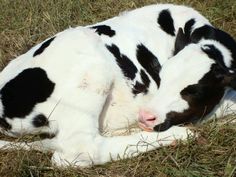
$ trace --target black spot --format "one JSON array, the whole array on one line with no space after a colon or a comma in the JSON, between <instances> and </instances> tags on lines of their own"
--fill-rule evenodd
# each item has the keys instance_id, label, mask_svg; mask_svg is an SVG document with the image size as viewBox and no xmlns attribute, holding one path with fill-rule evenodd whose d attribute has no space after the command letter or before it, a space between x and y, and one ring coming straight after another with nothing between
<instances>
[{"instance_id":1,"label":"black spot","mask_svg":"<svg viewBox=\"0 0 236 177\"><path fill-rule=\"evenodd\" d=\"M104 35L108 35L106 36L113 37L115 35L115 31L110 28L112 27L105 25L99 25L97 26L90 27L97 30L96 31L99 35L103 34Z\"/></svg>"},{"instance_id":2,"label":"black spot","mask_svg":"<svg viewBox=\"0 0 236 177\"><path fill-rule=\"evenodd\" d=\"M6 83L6 85L4 86L0 92L0 97L1 95L2 102L4 109L4 116L2 117L15 118L13 117L23 118L31 112L36 104L39 103L46 101L49 96L50 96L54 89L55 84L51 81L48 78L46 73L43 69L39 68L29 68L31 69L26 69L24 70L13 79Z\"/></svg>"},{"instance_id":3,"label":"black spot","mask_svg":"<svg viewBox=\"0 0 236 177\"><path fill-rule=\"evenodd\" d=\"M51 133L41 133L40 135L39 133L39 138L42 139L52 139L57 136L55 135L57 134Z\"/></svg>"},{"instance_id":4,"label":"black spot","mask_svg":"<svg viewBox=\"0 0 236 177\"><path fill-rule=\"evenodd\" d=\"M40 114L36 116L33 118L32 124L36 127L48 126L49 123L47 118L42 114Z\"/></svg>"},{"instance_id":5,"label":"black spot","mask_svg":"<svg viewBox=\"0 0 236 177\"><path fill-rule=\"evenodd\" d=\"M187 21L184 27L184 32L187 37L190 38L190 37L192 30L193 26L195 23L196 22L195 19L189 19L191 20Z\"/></svg>"},{"instance_id":6,"label":"black spot","mask_svg":"<svg viewBox=\"0 0 236 177\"><path fill-rule=\"evenodd\" d=\"M142 66L148 73L156 83L157 85L158 88L160 84L160 80L159 73L161 69L161 66L156 56L149 51L143 44L139 44L137 47L137 51L136 52L137 58L139 62Z\"/></svg>"},{"instance_id":7,"label":"black spot","mask_svg":"<svg viewBox=\"0 0 236 177\"><path fill-rule=\"evenodd\" d=\"M50 44L55 38L56 37L53 37L47 40L34 52L33 57L34 57L42 53Z\"/></svg>"},{"instance_id":8,"label":"black spot","mask_svg":"<svg viewBox=\"0 0 236 177\"><path fill-rule=\"evenodd\" d=\"M3 118L0 118L0 127L4 129L5 130L9 130L13 127Z\"/></svg>"},{"instance_id":9,"label":"black spot","mask_svg":"<svg viewBox=\"0 0 236 177\"><path fill-rule=\"evenodd\" d=\"M116 59L117 64L118 64L122 71L125 77L132 80L134 79L137 72L138 72L137 68L131 60L125 55L120 53L120 51L118 47L114 44L110 45L112 46L106 45L107 49L111 52Z\"/></svg>"},{"instance_id":10,"label":"black spot","mask_svg":"<svg viewBox=\"0 0 236 177\"><path fill-rule=\"evenodd\" d=\"M140 74L141 76L141 78L143 83L141 83L137 81L136 82L132 90L133 94L138 95L136 94L142 93L147 94L150 83L150 79L149 78L145 72L146 71L141 70Z\"/></svg>"},{"instance_id":11,"label":"black spot","mask_svg":"<svg viewBox=\"0 0 236 177\"><path fill-rule=\"evenodd\" d=\"M159 15L158 20L157 19L159 26L160 24L161 29L172 36L175 36L175 33L174 22L170 13L168 9L164 10L162 10Z\"/></svg>"},{"instance_id":12,"label":"black spot","mask_svg":"<svg viewBox=\"0 0 236 177\"><path fill-rule=\"evenodd\" d=\"M143 93L147 93L147 90L144 84L143 84L138 81L137 80L133 88L132 89L132 93L136 95L143 92Z\"/></svg>"}]
</instances>

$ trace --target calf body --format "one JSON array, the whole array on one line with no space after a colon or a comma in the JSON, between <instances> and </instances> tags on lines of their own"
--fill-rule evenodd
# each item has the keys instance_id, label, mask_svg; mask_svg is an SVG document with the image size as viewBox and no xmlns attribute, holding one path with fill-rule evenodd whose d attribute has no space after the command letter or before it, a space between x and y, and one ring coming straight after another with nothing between
<instances>
[{"instance_id":1,"label":"calf body","mask_svg":"<svg viewBox=\"0 0 236 177\"><path fill-rule=\"evenodd\" d=\"M182 51L188 51L182 55L186 56L189 51L185 45L179 45L177 38L182 34L180 29L184 29L186 34L205 25L211 26L208 20L192 9L183 6L165 5L153 5L124 13L119 16L94 25L68 29L46 40L12 61L1 73L0 78L1 100L0 104L1 118L1 132L10 136L18 136L24 134L47 134L47 139L22 146L27 149L31 147L40 150L50 150L54 152L52 159L54 164L65 166L71 164L77 166L85 166L104 163L112 159L131 157L139 153L154 149L164 145L169 145L176 139L186 139L188 135L187 128L174 126L162 132L141 132L126 136L107 137L102 136L103 132L111 132L125 128L141 119L141 124L150 127L157 121L162 124L165 120L158 120L146 111L140 111L140 107L145 109L156 96L160 91L165 95L162 84L162 78L166 77L166 74L161 74L161 69L175 54L180 55ZM2 147L9 148L9 142L1 141ZM234 101L225 99L222 104L227 104ZM163 105L167 100L162 99ZM196 47L196 52L200 48ZM214 112L218 113L219 109Z\"/></svg>"}]
</instances>

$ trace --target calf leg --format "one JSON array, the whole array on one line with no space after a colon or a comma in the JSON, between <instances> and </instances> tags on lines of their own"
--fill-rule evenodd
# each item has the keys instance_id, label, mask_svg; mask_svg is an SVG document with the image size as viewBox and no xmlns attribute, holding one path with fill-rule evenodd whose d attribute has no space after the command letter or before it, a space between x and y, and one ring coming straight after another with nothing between
<instances>
[{"instance_id":1,"label":"calf leg","mask_svg":"<svg viewBox=\"0 0 236 177\"><path fill-rule=\"evenodd\" d=\"M149 151L164 146L170 145L176 140L186 140L190 132L186 127L179 127L175 126L164 132L156 133L158 132L142 132L128 136L107 137L103 137L99 135L93 136L84 136L84 140L82 137L81 139L83 146L81 147L78 143L77 150L76 154L71 151L56 152L53 156L53 160L54 164L61 166L65 166L69 165L76 166L89 166L93 164L102 164L107 162L111 160L116 160L128 158L136 156L141 153Z\"/></svg>"},{"instance_id":2,"label":"calf leg","mask_svg":"<svg viewBox=\"0 0 236 177\"><path fill-rule=\"evenodd\" d=\"M142 132L128 136L106 137L101 136L99 130L99 117L101 113L110 88L112 84L112 77L106 78L107 74L102 73L107 69L100 69L95 72L97 75L85 74L85 80L82 80L77 90L69 91L65 98L63 98L57 108L53 115L58 123L58 133L56 137L56 145L57 149L52 156L52 161L55 166L66 166L70 165L75 166L89 166L93 164L101 164L110 161L112 159L117 160L120 158L126 158L138 155L139 153L149 151L164 145L164 146L169 145L176 139L186 139L188 135L186 127L174 127L164 132L157 133L155 132ZM58 117L62 117L62 119L58 119ZM60 116L65 115L66 117Z\"/></svg>"},{"instance_id":3,"label":"calf leg","mask_svg":"<svg viewBox=\"0 0 236 177\"><path fill-rule=\"evenodd\" d=\"M149 132L143 131L139 133L128 136L108 137L102 137L98 138L98 142L99 140L100 138L100 141L98 146L100 151L99 155L99 161L94 163L96 163L96 164L108 162L111 159L115 160L128 158L136 156L141 153L153 150L163 146L167 146L172 144L176 140L186 140L190 134L193 134L185 127L180 127L174 126L167 130L168 131L157 133L159 132Z\"/></svg>"}]
</instances>

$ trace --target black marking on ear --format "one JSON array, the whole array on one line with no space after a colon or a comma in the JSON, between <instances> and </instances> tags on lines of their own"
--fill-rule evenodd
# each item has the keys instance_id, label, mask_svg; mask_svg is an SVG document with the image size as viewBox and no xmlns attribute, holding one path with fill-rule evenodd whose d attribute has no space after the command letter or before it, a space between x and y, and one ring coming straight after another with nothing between
<instances>
[{"instance_id":1,"label":"black marking on ear","mask_svg":"<svg viewBox=\"0 0 236 177\"><path fill-rule=\"evenodd\" d=\"M143 83L141 83L137 81L136 82L132 90L133 94L138 95L136 94L142 93L147 94L150 83L150 80L148 76L143 69L140 73L141 77Z\"/></svg>"},{"instance_id":2,"label":"black marking on ear","mask_svg":"<svg viewBox=\"0 0 236 177\"><path fill-rule=\"evenodd\" d=\"M190 37L192 30L193 26L195 23L196 22L195 19L190 19L190 20L186 22L184 28L184 32L187 38L191 38Z\"/></svg>"},{"instance_id":3,"label":"black marking on ear","mask_svg":"<svg viewBox=\"0 0 236 177\"><path fill-rule=\"evenodd\" d=\"M231 69L235 69L236 67L236 43L234 39L227 33L219 29L213 27L209 25L205 25L203 26L198 28L193 31L191 37L190 36L191 42L195 43L199 42L202 38L207 39L215 40L219 42L227 48L231 53L232 58L232 62Z\"/></svg>"},{"instance_id":4,"label":"black marking on ear","mask_svg":"<svg viewBox=\"0 0 236 177\"><path fill-rule=\"evenodd\" d=\"M137 45L137 49L136 53L137 59L141 65L148 73L156 83L157 85L158 88L160 84L160 78L159 73L161 69L161 66L159 62L157 57L142 44L138 44L140 45Z\"/></svg>"},{"instance_id":5,"label":"black marking on ear","mask_svg":"<svg viewBox=\"0 0 236 177\"><path fill-rule=\"evenodd\" d=\"M51 43L55 38L56 37L53 37L47 40L34 52L33 57L34 57L41 54Z\"/></svg>"},{"instance_id":6,"label":"black marking on ear","mask_svg":"<svg viewBox=\"0 0 236 177\"><path fill-rule=\"evenodd\" d=\"M47 126L49 125L48 119L42 114L40 114L36 116L33 118L32 125L33 123L34 127L38 127Z\"/></svg>"},{"instance_id":7,"label":"black marking on ear","mask_svg":"<svg viewBox=\"0 0 236 177\"><path fill-rule=\"evenodd\" d=\"M222 44L231 51L233 59L234 58L236 58L236 43L235 41L230 35L223 31L219 29L217 29L209 25L205 25L203 26L198 28L193 31L191 37L191 42L197 43L198 42L203 38L206 39L210 39L215 40L221 43Z\"/></svg>"},{"instance_id":8,"label":"black marking on ear","mask_svg":"<svg viewBox=\"0 0 236 177\"><path fill-rule=\"evenodd\" d=\"M184 33L182 28L179 28L175 42L175 49L173 53L173 55L175 55L180 51L186 46L190 43L189 37L187 37Z\"/></svg>"},{"instance_id":9,"label":"black marking on ear","mask_svg":"<svg viewBox=\"0 0 236 177\"><path fill-rule=\"evenodd\" d=\"M3 118L0 118L0 127L4 129L5 130L9 130L13 127Z\"/></svg>"},{"instance_id":10,"label":"black marking on ear","mask_svg":"<svg viewBox=\"0 0 236 177\"><path fill-rule=\"evenodd\" d=\"M232 58L232 62L231 69L235 69L236 67L236 42L233 37L232 37L227 33L219 29L215 29L215 40L216 40L225 46L231 53Z\"/></svg>"},{"instance_id":11,"label":"black marking on ear","mask_svg":"<svg viewBox=\"0 0 236 177\"><path fill-rule=\"evenodd\" d=\"M91 28L96 29L95 33L96 31L99 35L103 35L101 34L106 35L110 37L113 37L115 35L115 31L113 29L112 30L110 26L104 25L99 25L91 27Z\"/></svg>"},{"instance_id":12,"label":"black marking on ear","mask_svg":"<svg viewBox=\"0 0 236 177\"><path fill-rule=\"evenodd\" d=\"M118 65L121 69L125 77L132 80L135 78L136 74L138 71L137 67L134 64L126 55L120 53L120 51L118 47L114 44L110 45L112 46L106 45L106 46L108 50L112 53L115 58Z\"/></svg>"},{"instance_id":13,"label":"black marking on ear","mask_svg":"<svg viewBox=\"0 0 236 177\"><path fill-rule=\"evenodd\" d=\"M39 103L46 101L47 99L52 93L54 89L55 85L52 81L49 80L46 73L43 69L39 68L30 68L24 70L20 73L14 78L5 84L5 86L1 89L0 94L2 101L2 102L4 109L4 116L2 117L15 118L13 117L23 118L31 112L36 104Z\"/></svg>"},{"instance_id":14,"label":"black marking on ear","mask_svg":"<svg viewBox=\"0 0 236 177\"><path fill-rule=\"evenodd\" d=\"M175 36L175 32L174 23L173 19L168 9L164 10L163 9L160 13L157 21L161 28L161 29L167 33L172 36Z\"/></svg>"},{"instance_id":15,"label":"black marking on ear","mask_svg":"<svg viewBox=\"0 0 236 177\"><path fill-rule=\"evenodd\" d=\"M222 69L227 70L227 68L224 62L223 56L220 50L215 47L214 45L204 45L201 49L207 54L209 58L213 59Z\"/></svg>"},{"instance_id":16,"label":"black marking on ear","mask_svg":"<svg viewBox=\"0 0 236 177\"><path fill-rule=\"evenodd\" d=\"M203 26L198 28L193 31L190 38L191 40L191 42L196 43L200 41L200 40L204 38L205 39L215 39L215 35L214 33L215 29L211 26L209 25L205 25Z\"/></svg>"}]
</instances>

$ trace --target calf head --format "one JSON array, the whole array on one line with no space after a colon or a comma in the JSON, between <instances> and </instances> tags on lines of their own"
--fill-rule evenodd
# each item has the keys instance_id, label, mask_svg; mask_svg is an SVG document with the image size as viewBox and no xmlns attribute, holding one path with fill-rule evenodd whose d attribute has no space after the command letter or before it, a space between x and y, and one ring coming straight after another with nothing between
<instances>
[{"instance_id":1,"label":"calf head","mask_svg":"<svg viewBox=\"0 0 236 177\"><path fill-rule=\"evenodd\" d=\"M157 131L164 131L174 125L189 123L193 123L202 119L211 113L223 98L228 89L236 89L236 75L235 71L236 67L235 63L236 59L236 43L230 35L222 31L209 26L203 26L208 30L203 33L201 28L194 30L191 35L187 36L184 33L182 29L179 30L176 41L176 45L175 56L169 59L163 66L160 72L160 78L161 80L159 89L157 93L153 98L148 105L141 109L139 114L140 126Z\"/></svg>"}]
</instances>

